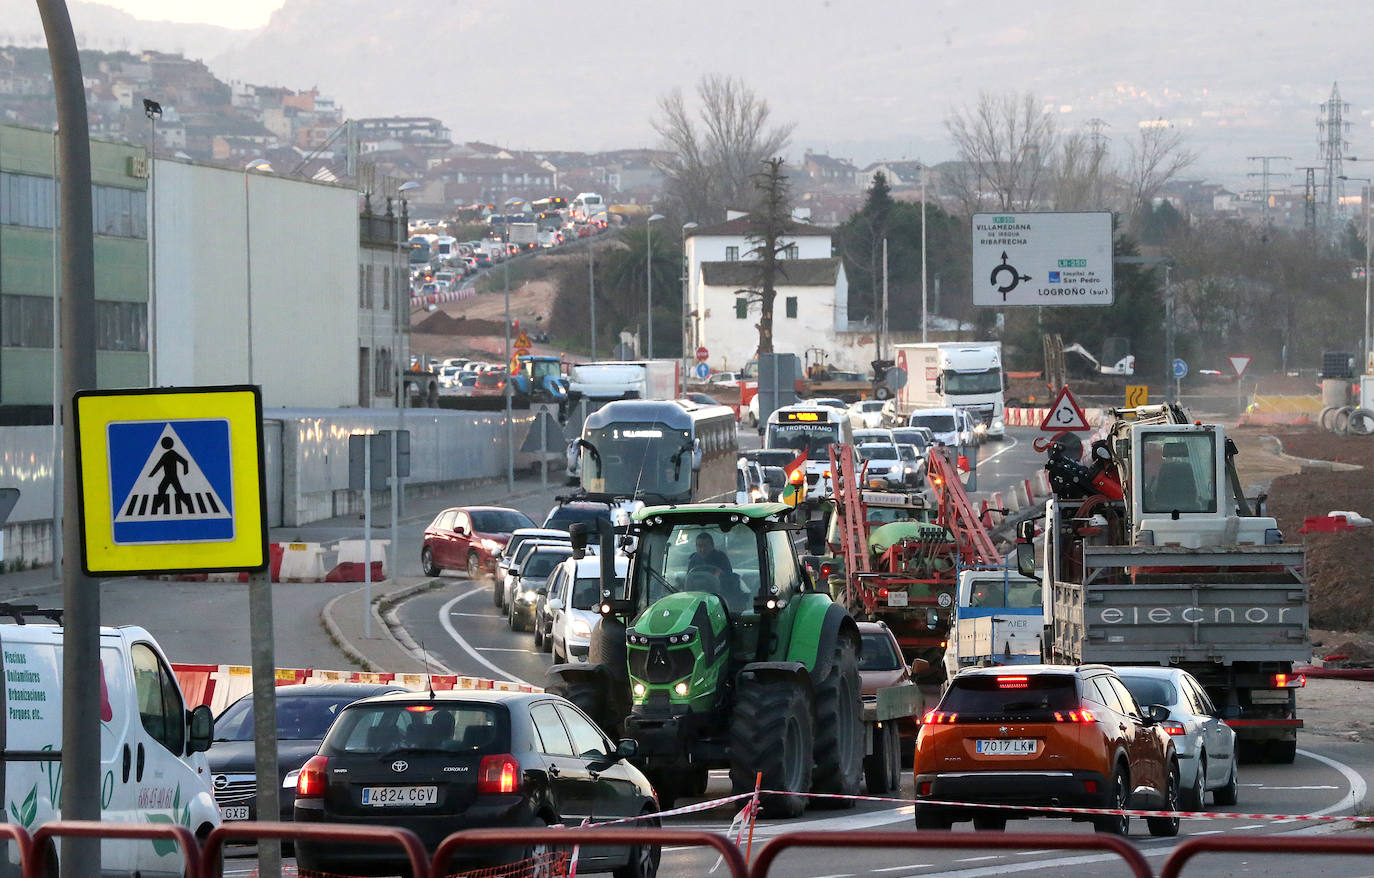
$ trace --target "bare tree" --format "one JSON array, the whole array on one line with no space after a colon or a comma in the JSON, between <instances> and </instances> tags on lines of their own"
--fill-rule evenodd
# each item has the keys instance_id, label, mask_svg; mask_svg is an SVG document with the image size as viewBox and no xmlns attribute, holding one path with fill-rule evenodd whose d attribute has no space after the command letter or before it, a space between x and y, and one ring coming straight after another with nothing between
<instances>
[{"instance_id":1,"label":"bare tree","mask_svg":"<svg viewBox=\"0 0 1374 878\"><path fill-rule=\"evenodd\" d=\"M955 177L952 184L963 189L967 207L976 207L989 197L993 207L1004 210L1027 209L1039 204L1057 142L1056 128L1052 117L1043 111L1040 101L1029 91L1019 94L1010 91L999 94L981 92L977 104L969 109L955 109L946 120L947 129L953 138L968 173L962 181Z\"/></svg>"},{"instance_id":2,"label":"bare tree","mask_svg":"<svg viewBox=\"0 0 1374 878\"><path fill-rule=\"evenodd\" d=\"M1128 202L1125 206L1133 231L1143 207L1150 206L1161 189L1196 161L1197 154L1185 146L1182 132L1162 120L1140 126L1138 138L1129 145L1126 165L1123 174L1128 186Z\"/></svg>"},{"instance_id":3,"label":"bare tree","mask_svg":"<svg viewBox=\"0 0 1374 878\"><path fill-rule=\"evenodd\" d=\"M733 76L707 75L697 85L696 96L700 105L694 118L678 88L659 99L660 115L652 124L673 156L665 168L668 178L665 188L668 197L678 203L680 215L702 223L723 217L725 209L748 204L752 199L752 177L761 162L786 150L795 123L770 125L771 111L767 101L754 93L742 80Z\"/></svg>"},{"instance_id":4,"label":"bare tree","mask_svg":"<svg viewBox=\"0 0 1374 878\"><path fill-rule=\"evenodd\" d=\"M1063 136L1051 163L1049 189L1049 199L1056 210L1065 211L1106 209L1105 188L1113 173L1108 161L1107 143L1105 137L1078 131Z\"/></svg>"}]
</instances>

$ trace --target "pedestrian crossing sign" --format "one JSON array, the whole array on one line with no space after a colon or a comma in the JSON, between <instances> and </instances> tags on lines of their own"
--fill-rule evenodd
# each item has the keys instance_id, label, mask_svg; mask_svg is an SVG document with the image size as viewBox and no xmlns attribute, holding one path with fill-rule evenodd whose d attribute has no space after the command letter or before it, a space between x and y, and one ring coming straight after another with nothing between
<instances>
[{"instance_id":1,"label":"pedestrian crossing sign","mask_svg":"<svg viewBox=\"0 0 1374 878\"><path fill-rule=\"evenodd\" d=\"M233 386L81 392L75 398L78 468L81 480L82 568L91 576L248 570L262 569L267 560L260 393L257 387Z\"/></svg>"}]
</instances>

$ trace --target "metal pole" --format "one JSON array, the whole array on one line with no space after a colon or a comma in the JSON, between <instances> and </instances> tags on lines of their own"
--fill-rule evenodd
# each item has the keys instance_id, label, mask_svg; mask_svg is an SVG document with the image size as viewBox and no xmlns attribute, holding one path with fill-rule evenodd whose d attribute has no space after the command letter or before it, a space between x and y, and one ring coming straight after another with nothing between
<instances>
[{"instance_id":1,"label":"metal pole","mask_svg":"<svg viewBox=\"0 0 1374 878\"><path fill-rule=\"evenodd\" d=\"M96 387L94 307L94 278L92 200L89 131L81 61L65 0L37 0L49 51L56 100L60 145L62 241L62 297L61 310L63 394L63 424L72 424L73 395L77 390ZM101 819L100 724L100 687L68 684L62 688L61 787L63 819L97 820ZM65 681L97 680L101 670L99 651L100 595L98 583L84 575L80 563L63 564L63 604L65 608L62 667ZM100 845L97 839L63 839L61 865L63 876L90 876L100 872ZM63 439L64 509L73 512L80 508L75 430L65 429ZM62 516L63 544L69 548L81 546L80 519L75 513Z\"/></svg>"},{"instance_id":2,"label":"metal pole","mask_svg":"<svg viewBox=\"0 0 1374 878\"><path fill-rule=\"evenodd\" d=\"M52 262L52 318L53 322L52 385L52 494L53 512L51 528L51 550L53 561L53 580L61 582L63 568L62 551L63 488L62 449L62 389L61 346L58 342L61 337L61 299L59 287L59 215L58 132L54 129L52 147L53 151L52 162L53 181L51 206L53 218L51 258Z\"/></svg>"},{"instance_id":3,"label":"metal pole","mask_svg":"<svg viewBox=\"0 0 1374 878\"><path fill-rule=\"evenodd\" d=\"M512 412L512 384L514 376L511 366L511 337L509 257L503 263L505 274L505 353L507 373L505 384L505 410L507 461L507 491L514 491L514 448Z\"/></svg>"},{"instance_id":4,"label":"metal pole","mask_svg":"<svg viewBox=\"0 0 1374 878\"><path fill-rule=\"evenodd\" d=\"M1175 354L1174 315L1174 302L1170 280L1171 265L1165 263L1165 339L1166 343L1165 360L1167 397L1170 404L1177 402L1178 382L1173 377Z\"/></svg>"},{"instance_id":5,"label":"metal pole","mask_svg":"<svg viewBox=\"0 0 1374 878\"><path fill-rule=\"evenodd\" d=\"M1371 263L1370 212L1369 197L1374 187L1374 181L1369 181L1372 185L1367 187L1363 205L1366 220L1365 249L1366 250L1364 271L1365 277L1365 309L1364 332L1364 347L1366 363L1366 373L1374 373L1374 361L1371 357L1371 278L1370 273ZM1361 398L1361 405L1367 406L1369 402Z\"/></svg>"},{"instance_id":6,"label":"metal pole","mask_svg":"<svg viewBox=\"0 0 1374 878\"><path fill-rule=\"evenodd\" d=\"M926 212L925 166L921 163L920 168L921 202L921 278L922 300L921 337L923 343L928 341L928 309Z\"/></svg>"},{"instance_id":7,"label":"metal pole","mask_svg":"<svg viewBox=\"0 0 1374 878\"><path fill-rule=\"evenodd\" d=\"M652 249L651 242L652 220L646 222L646 283L647 301L646 308L647 342L646 348L647 358L653 359L653 351L652 306L653 302L652 289Z\"/></svg>"},{"instance_id":8,"label":"metal pole","mask_svg":"<svg viewBox=\"0 0 1374 878\"><path fill-rule=\"evenodd\" d=\"M594 240L589 236L588 241L588 251L589 259L588 263L589 275L589 307L591 336L590 343L591 358L595 360L597 356L595 293L594 260Z\"/></svg>"},{"instance_id":9,"label":"metal pole","mask_svg":"<svg viewBox=\"0 0 1374 878\"><path fill-rule=\"evenodd\" d=\"M149 242L149 284L148 337L150 386L154 387L158 386L157 357L157 298L156 275L156 197L155 174L156 132L156 114L149 110L147 114L150 121L151 134L148 160L149 210L148 230Z\"/></svg>"},{"instance_id":10,"label":"metal pole","mask_svg":"<svg viewBox=\"0 0 1374 878\"><path fill-rule=\"evenodd\" d=\"M889 321L888 322L889 292L888 256L888 239L883 237L883 261L882 300L881 329L878 346L877 359L883 359L883 342L886 341L889 350L892 344L887 336Z\"/></svg>"},{"instance_id":11,"label":"metal pole","mask_svg":"<svg viewBox=\"0 0 1374 878\"><path fill-rule=\"evenodd\" d=\"M372 572L371 563L372 509L372 469L374 434L368 434L365 441L364 486L364 584L365 596L364 619L364 635L371 638L371 598Z\"/></svg>"},{"instance_id":12,"label":"metal pole","mask_svg":"<svg viewBox=\"0 0 1374 878\"><path fill-rule=\"evenodd\" d=\"M280 808L276 721L274 631L270 568L249 574L251 676L253 696L254 740L257 815L259 820L279 820ZM279 841L258 841L258 870L261 878L281 878L281 850Z\"/></svg>"},{"instance_id":13,"label":"metal pole","mask_svg":"<svg viewBox=\"0 0 1374 878\"><path fill-rule=\"evenodd\" d=\"M249 193L249 169L244 170L245 216L245 244L246 260L245 264L246 286L246 332L247 380L251 385L254 379L253 356L253 324L252 315L253 309L252 292L251 247L251 205Z\"/></svg>"}]
</instances>

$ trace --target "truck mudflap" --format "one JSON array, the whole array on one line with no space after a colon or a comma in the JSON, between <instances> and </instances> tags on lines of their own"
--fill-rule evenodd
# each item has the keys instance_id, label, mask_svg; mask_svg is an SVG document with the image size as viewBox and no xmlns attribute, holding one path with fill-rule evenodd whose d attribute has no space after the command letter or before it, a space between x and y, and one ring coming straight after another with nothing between
<instances>
[{"instance_id":1,"label":"truck mudflap","mask_svg":"<svg viewBox=\"0 0 1374 878\"><path fill-rule=\"evenodd\" d=\"M919 687L912 684L881 688L872 696L863 696L863 721L867 724L895 719L919 716L924 709L924 697Z\"/></svg>"}]
</instances>

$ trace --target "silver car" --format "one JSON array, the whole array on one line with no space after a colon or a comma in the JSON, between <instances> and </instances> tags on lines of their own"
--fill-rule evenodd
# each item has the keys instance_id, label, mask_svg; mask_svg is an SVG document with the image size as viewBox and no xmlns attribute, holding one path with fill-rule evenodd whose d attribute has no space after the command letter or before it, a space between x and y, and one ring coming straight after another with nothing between
<instances>
[{"instance_id":1,"label":"silver car","mask_svg":"<svg viewBox=\"0 0 1374 878\"><path fill-rule=\"evenodd\" d=\"M1179 760L1181 793L1180 804L1183 809L1202 810L1206 791L1212 791L1215 805L1236 805L1238 789L1237 745L1235 732L1223 719L1204 689L1192 675L1180 669L1157 667L1117 667L1117 671L1129 691L1140 705L1161 705L1169 710L1169 718L1160 724L1173 739Z\"/></svg>"}]
</instances>

